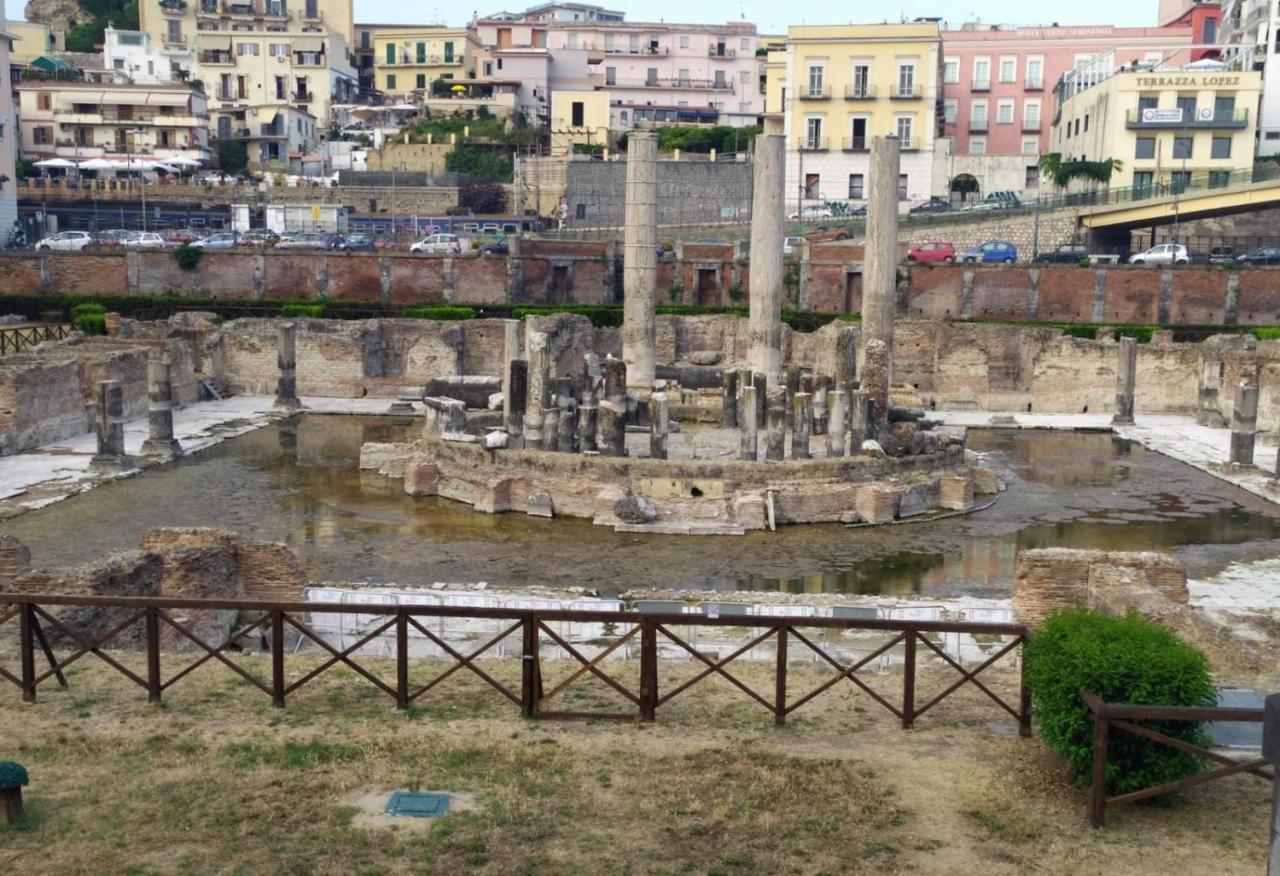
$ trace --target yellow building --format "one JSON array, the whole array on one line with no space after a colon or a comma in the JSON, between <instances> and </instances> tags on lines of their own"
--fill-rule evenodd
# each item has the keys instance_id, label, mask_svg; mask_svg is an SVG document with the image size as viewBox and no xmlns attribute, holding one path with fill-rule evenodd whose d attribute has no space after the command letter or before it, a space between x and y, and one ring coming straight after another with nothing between
<instances>
[{"instance_id":1,"label":"yellow building","mask_svg":"<svg viewBox=\"0 0 1280 876\"><path fill-rule=\"evenodd\" d=\"M608 91L599 90L583 91L558 90L552 93L550 130L551 134L551 154L555 156L569 154L577 144L609 146L610 96Z\"/></svg>"},{"instance_id":2,"label":"yellow building","mask_svg":"<svg viewBox=\"0 0 1280 876\"><path fill-rule=\"evenodd\" d=\"M7 21L4 29L13 36L15 42L10 60L17 62L28 62L49 52L66 52L65 32L53 30L49 24L23 21Z\"/></svg>"},{"instance_id":3,"label":"yellow building","mask_svg":"<svg viewBox=\"0 0 1280 876\"><path fill-rule=\"evenodd\" d=\"M1262 73L1164 68L1127 72L1117 68L1113 56L1105 55L1068 73L1057 87L1058 103L1050 145L1065 160L1103 161L1118 158L1123 168L1112 177L1111 187L1127 187L1159 193L1185 187L1194 179L1204 178L1209 185L1227 183L1230 172L1250 168L1253 162Z\"/></svg>"},{"instance_id":4,"label":"yellow building","mask_svg":"<svg viewBox=\"0 0 1280 876\"><path fill-rule=\"evenodd\" d=\"M465 28L447 28L428 26L379 27L373 35L374 88L386 96L401 97L428 93L436 80L475 80L477 60L481 50L481 44L475 32Z\"/></svg>"},{"instance_id":5,"label":"yellow building","mask_svg":"<svg viewBox=\"0 0 1280 876\"><path fill-rule=\"evenodd\" d=\"M907 24L791 26L780 48L771 48L766 59L766 129L786 135L787 143L787 210L829 202L862 203L867 193L870 137L895 134L901 141L902 161L899 188L902 201L925 200L945 187L944 143L937 143L938 107L941 94L940 58L941 36L937 22Z\"/></svg>"}]
</instances>

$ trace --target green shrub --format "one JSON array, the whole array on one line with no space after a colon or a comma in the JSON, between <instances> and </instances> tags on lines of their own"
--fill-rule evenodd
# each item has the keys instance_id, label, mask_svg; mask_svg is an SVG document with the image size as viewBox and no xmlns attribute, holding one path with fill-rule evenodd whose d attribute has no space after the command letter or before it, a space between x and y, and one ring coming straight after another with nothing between
<instances>
[{"instance_id":1,"label":"green shrub","mask_svg":"<svg viewBox=\"0 0 1280 876\"><path fill-rule=\"evenodd\" d=\"M106 335L105 316L102 314L86 314L84 315L75 317L72 321L75 328L85 335Z\"/></svg>"},{"instance_id":2,"label":"green shrub","mask_svg":"<svg viewBox=\"0 0 1280 876\"><path fill-rule=\"evenodd\" d=\"M403 316L407 318L435 320L469 320L475 317L475 309L465 306L443 305L433 305L407 308L403 311Z\"/></svg>"},{"instance_id":3,"label":"green shrub","mask_svg":"<svg viewBox=\"0 0 1280 876\"><path fill-rule=\"evenodd\" d=\"M1090 268L1092 265L1092 261L1090 257L1086 256L1079 259L1079 267L1084 268Z\"/></svg>"},{"instance_id":4,"label":"green shrub","mask_svg":"<svg viewBox=\"0 0 1280 876\"><path fill-rule=\"evenodd\" d=\"M1259 327L1252 329L1252 334L1259 340L1280 340L1280 327Z\"/></svg>"},{"instance_id":5,"label":"green shrub","mask_svg":"<svg viewBox=\"0 0 1280 876\"><path fill-rule=\"evenodd\" d=\"M1125 326L1117 327L1117 335L1120 337L1128 337L1136 339L1138 343L1150 343L1153 332L1159 330L1160 326L1138 326L1129 325Z\"/></svg>"},{"instance_id":6,"label":"green shrub","mask_svg":"<svg viewBox=\"0 0 1280 876\"><path fill-rule=\"evenodd\" d=\"M25 768L19 763L11 761L0 761L0 790L11 790L29 785L29 777Z\"/></svg>"},{"instance_id":7,"label":"green shrub","mask_svg":"<svg viewBox=\"0 0 1280 876\"><path fill-rule=\"evenodd\" d=\"M100 315L105 314L106 309L101 303L95 302L84 302L74 306L71 311L73 318L88 315Z\"/></svg>"},{"instance_id":8,"label":"green shrub","mask_svg":"<svg viewBox=\"0 0 1280 876\"><path fill-rule=\"evenodd\" d=\"M203 253L203 249L184 243L177 247L174 251L175 260L180 268L185 271L194 271L198 265Z\"/></svg>"},{"instance_id":9,"label":"green shrub","mask_svg":"<svg viewBox=\"0 0 1280 876\"><path fill-rule=\"evenodd\" d=\"M281 315L287 317L299 317L320 318L325 316L325 305L322 303L306 304L300 303L291 303L284 305L281 309Z\"/></svg>"},{"instance_id":10,"label":"green shrub","mask_svg":"<svg viewBox=\"0 0 1280 876\"><path fill-rule=\"evenodd\" d=\"M1026 648L1024 656L1026 681L1045 743L1067 758L1078 783L1090 780L1092 757L1092 725L1078 691L1087 689L1109 703L1188 706L1215 706L1216 695L1204 655L1165 629L1134 613L1120 619L1079 607L1051 615ZM1118 729L1109 735L1107 787L1110 794L1121 794L1183 778L1200 770L1199 758ZM1201 746L1207 742L1200 722L1176 721L1138 722L1165 735Z\"/></svg>"},{"instance_id":11,"label":"green shrub","mask_svg":"<svg viewBox=\"0 0 1280 876\"><path fill-rule=\"evenodd\" d=\"M1083 325L1075 324L1065 324L1059 327L1065 336L1087 340L1096 340L1097 326L1087 324Z\"/></svg>"}]
</instances>

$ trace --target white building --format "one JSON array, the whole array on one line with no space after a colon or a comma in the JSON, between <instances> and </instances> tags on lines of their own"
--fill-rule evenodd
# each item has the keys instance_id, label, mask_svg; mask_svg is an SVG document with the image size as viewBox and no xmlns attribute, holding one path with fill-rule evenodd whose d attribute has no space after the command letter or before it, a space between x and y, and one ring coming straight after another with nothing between
<instances>
[{"instance_id":1,"label":"white building","mask_svg":"<svg viewBox=\"0 0 1280 876\"><path fill-rule=\"evenodd\" d=\"M20 135L11 88L0 88L0 179L0 233L1 240L13 226L18 216L17 204L15 163L18 139ZM9 70L11 48L14 35L0 29L0 69Z\"/></svg>"},{"instance_id":2,"label":"white building","mask_svg":"<svg viewBox=\"0 0 1280 876\"><path fill-rule=\"evenodd\" d=\"M1262 75L1262 93L1257 114L1257 154L1264 156L1280 154L1280 49L1280 9L1274 0L1226 0L1222 4L1220 42L1224 45L1223 56L1238 69L1260 71Z\"/></svg>"},{"instance_id":3,"label":"white building","mask_svg":"<svg viewBox=\"0 0 1280 876\"><path fill-rule=\"evenodd\" d=\"M104 33L103 55L104 67L117 73L121 81L142 85L166 83L176 79L178 67L170 58L152 47L150 35L142 31L116 30L108 24Z\"/></svg>"}]
</instances>

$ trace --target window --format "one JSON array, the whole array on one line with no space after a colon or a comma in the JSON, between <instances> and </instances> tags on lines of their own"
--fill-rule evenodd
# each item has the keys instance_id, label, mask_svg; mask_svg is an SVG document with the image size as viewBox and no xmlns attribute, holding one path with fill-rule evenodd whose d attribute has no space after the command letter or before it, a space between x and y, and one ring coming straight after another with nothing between
<instances>
[{"instance_id":1,"label":"window","mask_svg":"<svg viewBox=\"0 0 1280 876\"><path fill-rule=\"evenodd\" d=\"M1180 193L1184 192L1189 188L1192 175L1190 171L1173 171L1170 176L1171 191L1175 193Z\"/></svg>"},{"instance_id":2,"label":"window","mask_svg":"<svg viewBox=\"0 0 1280 876\"><path fill-rule=\"evenodd\" d=\"M1023 138L1021 145L1021 154L1025 156L1033 156L1038 154L1039 150L1039 141L1034 138Z\"/></svg>"},{"instance_id":3,"label":"window","mask_svg":"<svg viewBox=\"0 0 1280 876\"><path fill-rule=\"evenodd\" d=\"M1025 101L1023 109L1024 126L1029 129L1039 129L1041 121L1041 102L1037 99Z\"/></svg>"},{"instance_id":4,"label":"window","mask_svg":"<svg viewBox=\"0 0 1280 876\"><path fill-rule=\"evenodd\" d=\"M854 200L862 200L864 197L864 174L850 174L848 186L848 198Z\"/></svg>"},{"instance_id":5,"label":"window","mask_svg":"<svg viewBox=\"0 0 1280 876\"><path fill-rule=\"evenodd\" d=\"M724 70L716 70L714 74L713 84L715 88L722 89L726 88L728 85L726 78L726 74Z\"/></svg>"},{"instance_id":6,"label":"window","mask_svg":"<svg viewBox=\"0 0 1280 876\"><path fill-rule=\"evenodd\" d=\"M1088 133L1089 127L1090 117L1088 113L1084 117L1084 132Z\"/></svg>"},{"instance_id":7,"label":"window","mask_svg":"<svg viewBox=\"0 0 1280 876\"><path fill-rule=\"evenodd\" d=\"M288 58L290 45L287 43L268 43L268 55L272 57L283 58Z\"/></svg>"},{"instance_id":8,"label":"window","mask_svg":"<svg viewBox=\"0 0 1280 876\"><path fill-rule=\"evenodd\" d=\"M989 89L990 85L990 59L984 58L974 60L973 88L984 90Z\"/></svg>"},{"instance_id":9,"label":"window","mask_svg":"<svg viewBox=\"0 0 1280 876\"><path fill-rule=\"evenodd\" d=\"M1043 78L1044 66L1044 60L1040 57L1029 57L1026 62L1026 87L1029 89L1042 89L1044 82Z\"/></svg>"},{"instance_id":10,"label":"window","mask_svg":"<svg viewBox=\"0 0 1280 876\"><path fill-rule=\"evenodd\" d=\"M810 117L806 119L806 147L810 149L817 149L821 147L822 129L822 117Z\"/></svg>"},{"instance_id":11,"label":"window","mask_svg":"<svg viewBox=\"0 0 1280 876\"><path fill-rule=\"evenodd\" d=\"M1193 148L1193 137L1173 137L1173 145L1172 158L1176 160L1179 159L1188 159L1192 158Z\"/></svg>"},{"instance_id":12,"label":"window","mask_svg":"<svg viewBox=\"0 0 1280 876\"><path fill-rule=\"evenodd\" d=\"M1141 95L1138 100L1138 107L1139 111L1147 109L1154 109L1158 107L1158 96L1154 95Z\"/></svg>"},{"instance_id":13,"label":"window","mask_svg":"<svg viewBox=\"0 0 1280 876\"><path fill-rule=\"evenodd\" d=\"M1193 94L1189 96L1178 96L1176 106L1182 113L1182 121L1189 122L1196 118L1196 98Z\"/></svg>"},{"instance_id":14,"label":"window","mask_svg":"<svg viewBox=\"0 0 1280 876\"><path fill-rule=\"evenodd\" d=\"M1215 188L1224 187L1229 184L1231 175L1230 171L1210 171L1208 175L1208 188Z\"/></svg>"},{"instance_id":15,"label":"window","mask_svg":"<svg viewBox=\"0 0 1280 876\"><path fill-rule=\"evenodd\" d=\"M52 106L51 94L47 92L37 92L37 108L40 110L50 110Z\"/></svg>"},{"instance_id":16,"label":"window","mask_svg":"<svg viewBox=\"0 0 1280 876\"><path fill-rule=\"evenodd\" d=\"M986 154L986 138L982 137L971 137L969 144L969 154L980 156Z\"/></svg>"},{"instance_id":17,"label":"window","mask_svg":"<svg viewBox=\"0 0 1280 876\"><path fill-rule=\"evenodd\" d=\"M396 74L388 74L386 77L386 88L389 90L394 90L397 84L396 81Z\"/></svg>"},{"instance_id":18,"label":"window","mask_svg":"<svg viewBox=\"0 0 1280 876\"><path fill-rule=\"evenodd\" d=\"M246 42L237 44L237 55L242 56L257 56L259 53L259 45L256 43L250 43Z\"/></svg>"},{"instance_id":19,"label":"window","mask_svg":"<svg viewBox=\"0 0 1280 876\"><path fill-rule=\"evenodd\" d=\"M680 35L679 40L679 47L683 49L690 48L690 35Z\"/></svg>"},{"instance_id":20,"label":"window","mask_svg":"<svg viewBox=\"0 0 1280 876\"><path fill-rule=\"evenodd\" d=\"M971 102L970 115L971 128L978 130L983 130L987 127L988 117L988 105L985 99Z\"/></svg>"},{"instance_id":21,"label":"window","mask_svg":"<svg viewBox=\"0 0 1280 876\"><path fill-rule=\"evenodd\" d=\"M616 67L605 67L606 85L611 86L616 85Z\"/></svg>"},{"instance_id":22,"label":"window","mask_svg":"<svg viewBox=\"0 0 1280 876\"><path fill-rule=\"evenodd\" d=\"M825 69L823 65L817 64L810 64L808 68L808 95L814 97L821 97L823 94Z\"/></svg>"},{"instance_id":23,"label":"window","mask_svg":"<svg viewBox=\"0 0 1280 876\"><path fill-rule=\"evenodd\" d=\"M484 76L491 76L493 73L493 61L484 61L482 67ZM612 84L611 82L606 84Z\"/></svg>"},{"instance_id":24,"label":"window","mask_svg":"<svg viewBox=\"0 0 1280 876\"><path fill-rule=\"evenodd\" d=\"M948 99L944 101L944 122L948 124L956 124L958 109L958 101L955 99Z\"/></svg>"},{"instance_id":25,"label":"window","mask_svg":"<svg viewBox=\"0 0 1280 876\"><path fill-rule=\"evenodd\" d=\"M426 78L427 80L426 74L416 74L416 83L415 87L420 90L425 89L427 85Z\"/></svg>"},{"instance_id":26,"label":"window","mask_svg":"<svg viewBox=\"0 0 1280 876\"><path fill-rule=\"evenodd\" d=\"M1028 189L1038 189L1040 181L1040 168L1038 164L1036 165L1028 165L1025 169L1025 174L1024 187Z\"/></svg>"},{"instance_id":27,"label":"window","mask_svg":"<svg viewBox=\"0 0 1280 876\"><path fill-rule=\"evenodd\" d=\"M567 36L567 49L575 49L579 48L579 34L575 32L570 32Z\"/></svg>"},{"instance_id":28,"label":"window","mask_svg":"<svg viewBox=\"0 0 1280 876\"><path fill-rule=\"evenodd\" d=\"M1155 138L1149 137L1147 138L1136 138L1135 143L1135 159L1153 159L1155 156Z\"/></svg>"},{"instance_id":29,"label":"window","mask_svg":"<svg viewBox=\"0 0 1280 876\"><path fill-rule=\"evenodd\" d=\"M679 69L677 78L679 85L687 87L690 82L690 73L689 69Z\"/></svg>"},{"instance_id":30,"label":"window","mask_svg":"<svg viewBox=\"0 0 1280 876\"><path fill-rule=\"evenodd\" d=\"M1016 81L1016 73L1017 59L1013 56L1009 56L1000 58L999 79L1000 83L1012 83Z\"/></svg>"},{"instance_id":31,"label":"window","mask_svg":"<svg viewBox=\"0 0 1280 876\"><path fill-rule=\"evenodd\" d=\"M848 145L851 150L860 151L867 149L867 131L868 121L867 117L853 117L850 121L850 129L851 137Z\"/></svg>"},{"instance_id":32,"label":"window","mask_svg":"<svg viewBox=\"0 0 1280 876\"><path fill-rule=\"evenodd\" d=\"M585 219L587 214L586 208L586 204L582 203L575 204L575 215L577 219Z\"/></svg>"},{"instance_id":33,"label":"window","mask_svg":"<svg viewBox=\"0 0 1280 876\"><path fill-rule=\"evenodd\" d=\"M646 73L646 86L656 86L658 81L658 72L657 68L647 68Z\"/></svg>"},{"instance_id":34,"label":"window","mask_svg":"<svg viewBox=\"0 0 1280 876\"><path fill-rule=\"evenodd\" d=\"M898 182L898 197L900 201L907 200L908 196L909 181L908 174L900 174Z\"/></svg>"},{"instance_id":35,"label":"window","mask_svg":"<svg viewBox=\"0 0 1280 876\"><path fill-rule=\"evenodd\" d=\"M183 41L181 29L181 20L169 20L167 23L167 41L171 43L179 43Z\"/></svg>"},{"instance_id":36,"label":"window","mask_svg":"<svg viewBox=\"0 0 1280 876\"><path fill-rule=\"evenodd\" d=\"M997 105L997 124L1012 124L1014 120L1014 102L1011 100L1000 100Z\"/></svg>"},{"instance_id":37,"label":"window","mask_svg":"<svg viewBox=\"0 0 1280 876\"><path fill-rule=\"evenodd\" d=\"M33 142L37 145L47 145L53 143L53 131L52 127L35 127L33 130Z\"/></svg>"},{"instance_id":38,"label":"window","mask_svg":"<svg viewBox=\"0 0 1280 876\"><path fill-rule=\"evenodd\" d=\"M865 63L854 64L853 71L853 84L852 88L854 97L865 98L870 95L870 65Z\"/></svg>"},{"instance_id":39,"label":"window","mask_svg":"<svg viewBox=\"0 0 1280 876\"><path fill-rule=\"evenodd\" d=\"M1232 138L1228 137L1213 137L1211 147L1211 159L1227 159L1231 157L1231 150Z\"/></svg>"},{"instance_id":40,"label":"window","mask_svg":"<svg viewBox=\"0 0 1280 876\"><path fill-rule=\"evenodd\" d=\"M751 47L750 38L744 37L740 39L740 50L745 51L749 51Z\"/></svg>"},{"instance_id":41,"label":"window","mask_svg":"<svg viewBox=\"0 0 1280 876\"><path fill-rule=\"evenodd\" d=\"M1221 95L1215 97L1214 110L1215 120L1233 120L1235 112L1235 99L1234 95Z\"/></svg>"},{"instance_id":42,"label":"window","mask_svg":"<svg viewBox=\"0 0 1280 876\"><path fill-rule=\"evenodd\" d=\"M821 197L820 192L820 175L816 173L809 173L805 175L804 186L804 197L807 199L816 199Z\"/></svg>"},{"instance_id":43,"label":"window","mask_svg":"<svg viewBox=\"0 0 1280 876\"><path fill-rule=\"evenodd\" d=\"M915 92L915 72L916 68L914 62L904 62L899 64L898 71L898 95L907 97L914 96Z\"/></svg>"},{"instance_id":44,"label":"window","mask_svg":"<svg viewBox=\"0 0 1280 876\"><path fill-rule=\"evenodd\" d=\"M901 148L908 149L912 148L913 120L914 116L901 116L896 119L896 132L897 136L901 142Z\"/></svg>"},{"instance_id":45,"label":"window","mask_svg":"<svg viewBox=\"0 0 1280 876\"><path fill-rule=\"evenodd\" d=\"M751 80L751 70L745 70L740 71L740 82L743 84L749 84Z\"/></svg>"},{"instance_id":46,"label":"window","mask_svg":"<svg viewBox=\"0 0 1280 876\"><path fill-rule=\"evenodd\" d=\"M574 101L571 105L571 125L574 127L582 127L584 124L584 102L580 101Z\"/></svg>"},{"instance_id":47,"label":"window","mask_svg":"<svg viewBox=\"0 0 1280 876\"><path fill-rule=\"evenodd\" d=\"M394 65L396 62L396 46L392 43L388 43L385 48L386 49L385 56L385 63L389 65Z\"/></svg>"},{"instance_id":48,"label":"window","mask_svg":"<svg viewBox=\"0 0 1280 876\"><path fill-rule=\"evenodd\" d=\"M954 84L959 82L959 59L952 57L944 59L944 72L943 81L947 84Z\"/></svg>"}]
</instances>

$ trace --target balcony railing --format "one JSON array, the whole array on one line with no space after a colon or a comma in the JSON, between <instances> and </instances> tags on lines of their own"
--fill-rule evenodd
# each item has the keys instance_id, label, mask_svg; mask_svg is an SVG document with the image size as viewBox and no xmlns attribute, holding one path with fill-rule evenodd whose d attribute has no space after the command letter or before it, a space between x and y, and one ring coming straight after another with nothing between
<instances>
[{"instance_id":1,"label":"balcony railing","mask_svg":"<svg viewBox=\"0 0 1280 876\"><path fill-rule=\"evenodd\" d=\"M1249 126L1249 109L1228 110L1189 114L1184 111L1181 120L1167 120L1159 116L1144 117L1145 109L1129 110L1126 116L1126 128L1134 130L1187 129L1243 129Z\"/></svg>"},{"instance_id":2,"label":"balcony railing","mask_svg":"<svg viewBox=\"0 0 1280 876\"><path fill-rule=\"evenodd\" d=\"M890 98L896 100L903 100L920 99L922 96L922 89L920 84L917 83L905 86L901 84L894 86L890 94Z\"/></svg>"},{"instance_id":3,"label":"balcony railing","mask_svg":"<svg viewBox=\"0 0 1280 876\"><path fill-rule=\"evenodd\" d=\"M161 0L159 5L162 14L183 16L188 8L185 0Z\"/></svg>"},{"instance_id":4,"label":"balcony railing","mask_svg":"<svg viewBox=\"0 0 1280 876\"><path fill-rule=\"evenodd\" d=\"M817 86L809 86L799 91L798 96L800 100L825 100L831 97L831 87L827 85Z\"/></svg>"},{"instance_id":5,"label":"balcony railing","mask_svg":"<svg viewBox=\"0 0 1280 876\"><path fill-rule=\"evenodd\" d=\"M876 96L876 89L873 84L860 84L846 85L844 94L845 100L874 100Z\"/></svg>"},{"instance_id":6,"label":"balcony railing","mask_svg":"<svg viewBox=\"0 0 1280 876\"><path fill-rule=\"evenodd\" d=\"M911 137L907 137L905 138L899 138L899 145L900 151L916 151L920 149L920 145L919 141Z\"/></svg>"},{"instance_id":7,"label":"balcony railing","mask_svg":"<svg viewBox=\"0 0 1280 876\"><path fill-rule=\"evenodd\" d=\"M1042 121L1039 119L1024 119L1021 126L1021 130L1025 133L1039 133L1042 129Z\"/></svg>"},{"instance_id":8,"label":"balcony railing","mask_svg":"<svg viewBox=\"0 0 1280 876\"><path fill-rule=\"evenodd\" d=\"M226 91L219 89L216 93L216 97L219 101L230 102L246 100L248 95L231 91Z\"/></svg>"},{"instance_id":9,"label":"balcony railing","mask_svg":"<svg viewBox=\"0 0 1280 876\"><path fill-rule=\"evenodd\" d=\"M312 92L295 92L290 95L290 100L297 102L309 102L313 100L314 96Z\"/></svg>"},{"instance_id":10,"label":"balcony railing","mask_svg":"<svg viewBox=\"0 0 1280 876\"><path fill-rule=\"evenodd\" d=\"M736 58L736 50L715 45L709 47L708 56L714 58Z\"/></svg>"},{"instance_id":11,"label":"balcony railing","mask_svg":"<svg viewBox=\"0 0 1280 876\"><path fill-rule=\"evenodd\" d=\"M657 46L646 46L633 48L629 46L613 46L611 47L606 45L603 51L607 54L653 55L665 55L670 53L669 47Z\"/></svg>"},{"instance_id":12,"label":"balcony railing","mask_svg":"<svg viewBox=\"0 0 1280 876\"><path fill-rule=\"evenodd\" d=\"M686 78L651 78L635 84L622 83L619 87L707 90L735 92L734 83L728 80L713 80Z\"/></svg>"},{"instance_id":13,"label":"balcony railing","mask_svg":"<svg viewBox=\"0 0 1280 876\"><path fill-rule=\"evenodd\" d=\"M867 138L865 137L847 137L843 139L842 150L846 152L863 152L868 151L869 147Z\"/></svg>"},{"instance_id":14,"label":"balcony railing","mask_svg":"<svg viewBox=\"0 0 1280 876\"><path fill-rule=\"evenodd\" d=\"M415 55L401 54L396 62L382 62L381 66L393 67L398 66L421 66L462 65L465 55L457 54L447 57L442 55Z\"/></svg>"},{"instance_id":15,"label":"balcony railing","mask_svg":"<svg viewBox=\"0 0 1280 876\"><path fill-rule=\"evenodd\" d=\"M829 151L829 142L828 138L822 137L809 137L798 141L797 146L798 150L802 152L810 152Z\"/></svg>"},{"instance_id":16,"label":"balcony railing","mask_svg":"<svg viewBox=\"0 0 1280 876\"><path fill-rule=\"evenodd\" d=\"M1042 76L1034 76L1028 75L1025 80L1024 85L1024 89L1028 91L1042 91L1044 88L1044 81Z\"/></svg>"},{"instance_id":17,"label":"balcony railing","mask_svg":"<svg viewBox=\"0 0 1280 876\"><path fill-rule=\"evenodd\" d=\"M976 92L985 92L990 91L991 85L990 78L985 79L974 79L971 84L971 91Z\"/></svg>"},{"instance_id":18,"label":"balcony railing","mask_svg":"<svg viewBox=\"0 0 1280 876\"><path fill-rule=\"evenodd\" d=\"M235 65L234 57L230 52L214 51L207 51L200 54L200 62L204 64Z\"/></svg>"},{"instance_id":19,"label":"balcony railing","mask_svg":"<svg viewBox=\"0 0 1280 876\"><path fill-rule=\"evenodd\" d=\"M971 132L986 132L989 128L989 121L985 118L981 119L971 118L968 125L968 130Z\"/></svg>"}]
</instances>

